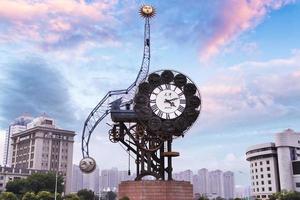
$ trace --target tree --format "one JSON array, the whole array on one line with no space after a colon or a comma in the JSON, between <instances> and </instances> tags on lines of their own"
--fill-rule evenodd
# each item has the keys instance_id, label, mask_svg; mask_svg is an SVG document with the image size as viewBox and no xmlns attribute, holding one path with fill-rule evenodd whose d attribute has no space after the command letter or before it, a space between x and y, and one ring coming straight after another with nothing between
<instances>
[{"instance_id":1,"label":"tree","mask_svg":"<svg viewBox=\"0 0 300 200\"><path fill-rule=\"evenodd\" d=\"M287 191L283 190L283 191L275 193L276 194L271 195L269 199L272 200L300 200L300 193L291 191Z\"/></svg>"},{"instance_id":2,"label":"tree","mask_svg":"<svg viewBox=\"0 0 300 200\"><path fill-rule=\"evenodd\" d=\"M69 194L65 196L64 199L65 200L80 200L80 198L75 194Z\"/></svg>"},{"instance_id":3,"label":"tree","mask_svg":"<svg viewBox=\"0 0 300 200\"><path fill-rule=\"evenodd\" d=\"M40 191L48 191L52 193L54 193L55 187L56 175L53 173L46 173L48 174L40 173L35 173L27 177L27 179L21 179L8 182L6 186L6 191L11 192L12 192L18 195L22 195L26 193L27 192L32 192L36 193ZM57 183L57 192L60 193L63 191L63 178L62 176L58 176Z\"/></svg>"},{"instance_id":4,"label":"tree","mask_svg":"<svg viewBox=\"0 0 300 200\"><path fill-rule=\"evenodd\" d=\"M112 191L108 191L110 192L107 192L106 197L107 200L115 200L117 195L113 192Z\"/></svg>"},{"instance_id":5,"label":"tree","mask_svg":"<svg viewBox=\"0 0 300 200\"><path fill-rule=\"evenodd\" d=\"M46 191L40 191L39 193L38 191L37 198L35 199L40 200L53 200L54 199L52 194L50 192Z\"/></svg>"},{"instance_id":6,"label":"tree","mask_svg":"<svg viewBox=\"0 0 300 200\"><path fill-rule=\"evenodd\" d=\"M36 195L32 192L26 192L22 198L22 200L36 200L37 199Z\"/></svg>"},{"instance_id":7,"label":"tree","mask_svg":"<svg viewBox=\"0 0 300 200\"><path fill-rule=\"evenodd\" d=\"M204 196L202 196L197 200L208 200L208 198Z\"/></svg>"},{"instance_id":8,"label":"tree","mask_svg":"<svg viewBox=\"0 0 300 200\"><path fill-rule=\"evenodd\" d=\"M34 173L26 179L28 182L28 188L30 191L34 191L36 193L40 191L48 191L52 193L56 192L55 191L55 187L56 177L55 173L49 173L45 174L41 173ZM59 175L57 179L57 192L59 193L63 192L63 177Z\"/></svg>"},{"instance_id":9,"label":"tree","mask_svg":"<svg viewBox=\"0 0 300 200\"><path fill-rule=\"evenodd\" d=\"M18 180L10 181L6 184L6 190L7 192L11 192L17 195L19 195L23 194L27 192L28 183L26 179L16 179Z\"/></svg>"},{"instance_id":10,"label":"tree","mask_svg":"<svg viewBox=\"0 0 300 200\"><path fill-rule=\"evenodd\" d=\"M79 190L77 193L77 194L80 199L81 200L93 200L95 196L93 191L92 190L82 189L83 190Z\"/></svg>"},{"instance_id":11,"label":"tree","mask_svg":"<svg viewBox=\"0 0 300 200\"><path fill-rule=\"evenodd\" d=\"M2 192L0 196L0 200L18 200L15 194L11 192Z\"/></svg>"}]
</instances>

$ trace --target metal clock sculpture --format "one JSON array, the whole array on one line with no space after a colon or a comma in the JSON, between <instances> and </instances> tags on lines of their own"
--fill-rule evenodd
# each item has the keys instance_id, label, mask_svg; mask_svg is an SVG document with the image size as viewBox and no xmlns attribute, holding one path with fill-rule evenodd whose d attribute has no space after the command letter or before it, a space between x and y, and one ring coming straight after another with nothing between
<instances>
[{"instance_id":1,"label":"metal clock sculpture","mask_svg":"<svg viewBox=\"0 0 300 200\"><path fill-rule=\"evenodd\" d=\"M96 163L94 159L90 157L88 145L92 134L98 124L109 114L113 123L108 133L109 139L112 143L119 143L125 146L130 158L133 152L136 166L136 176L135 180L140 180L149 175L161 180L165 180L167 174L168 180L172 180L172 158L178 156L180 153L172 151L172 141L180 136L184 136L187 131L193 124L199 116L201 108L201 98L200 93L195 84L185 75L179 72L172 70L162 70L154 72L148 75L150 60L150 25L149 21L156 13L155 8L149 5L145 5L140 8L140 15L145 19L144 52L142 65L135 82L126 89L122 90L109 91L90 114L85 122L82 137L82 148L83 158L80 163L80 168L83 172L88 173L92 172L96 168Z\"/></svg>"}]
</instances>

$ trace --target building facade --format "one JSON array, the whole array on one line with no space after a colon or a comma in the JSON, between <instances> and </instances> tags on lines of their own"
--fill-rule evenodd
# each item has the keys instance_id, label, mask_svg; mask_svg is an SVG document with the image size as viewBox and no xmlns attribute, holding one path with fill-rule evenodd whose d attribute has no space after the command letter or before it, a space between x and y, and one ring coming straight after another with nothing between
<instances>
[{"instance_id":1,"label":"building facade","mask_svg":"<svg viewBox=\"0 0 300 200\"><path fill-rule=\"evenodd\" d=\"M71 190L72 164L73 158L73 145L75 133L71 131L59 129L55 126L53 119L46 117L40 117L35 119L27 125L27 129L24 131L15 134L11 136L12 144L12 168L32 169L41 170L46 170L50 171L59 172L65 177L65 193L69 193Z\"/></svg>"},{"instance_id":2,"label":"building facade","mask_svg":"<svg viewBox=\"0 0 300 200\"><path fill-rule=\"evenodd\" d=\"M198 171L199 180L200 184L199 186L200 188L200 192L199 190L200 195L204 196L208 196L209 194L209 174L208 169L204 168L203 168L199 170Z\"/></svg>"},{"instance_id":3,"label":"building facade","mask_svg":"<svg viewBox=\"0 0 300 200\"><path fill-rule=\"evenodd\" d=\"M268 143L255 145L248 148L246 154L247 159L250 163L251 184L252 196L261 199L268 199L270 195L281 190L296 191L300 191L300 134L290 129L284 131L275 135L275 143Z\"/></svg>"},{"instance_id":4,"label":"building facade","mask_svg":"<svg viewBox=\"0 0 300 200\"><path fill-rule=\"evenodd\" d=\"M251 180L252 196L261 199L267 199L274 193L279 191L279 183L278 170L277 153L276 148L274 143L265 143L263 144L255 145L248 148L246 153L247 161L250 161L250 172Z\"/></svg>"},{"instance_id":5,"label":"building facade","mask_svg":"<svg viewBox=\"0 0 300 200\"><path fill-rule=\"evenodd\" d=\"M230 171L227 171L223 173L223 182L224 194L224 198L227 199L233 199L235 195L234 193L235 191L234 192L235 186L234 177L234 173Z\"/></svg>"}]
</instances>

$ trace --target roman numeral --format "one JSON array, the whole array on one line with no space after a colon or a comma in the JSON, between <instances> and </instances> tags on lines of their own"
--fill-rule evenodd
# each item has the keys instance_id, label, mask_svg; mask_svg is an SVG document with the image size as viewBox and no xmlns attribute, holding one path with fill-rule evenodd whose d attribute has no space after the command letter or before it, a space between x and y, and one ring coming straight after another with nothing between
<instances>
[{"instance_id":1,"label":"roman numeral","mask_svg":"<svg viewBox=\"0 0 300 200\"><path fill-rule=\"evenodd\" d=\"M175 86L173 90L174 91L178 88Z\"/></svg>"},{"instance_id":2,"label":"roman numeral","mask_svg":"<svg viewBox=\"0 0 300 200\"><path fill-rule=\"evenodd\" d=\"M166 89L169 90L171 89L171 85L167 84L165 84Z\"/></svg>"},{"instance_id":3,"label":"roman numeral","mask_svg":"<svg viewBox=\"0 0 300 200\"><path fill-rule=\"evenodd\" d=\"M184 99L180 99L180 104L186 104L186 100Z\"/></svg>"},{"instance_id":4,"label":"roman numeral","mask_svg":"<svg viewBox=\"0 0 300 200\"><path fill-rule=\"evenodd\" d=\"M182 96L184 94L181 92L177 95Z\"/></svg>"},{"instance_id":5,"label":"roman numeral","mask_svg":"<svg viewBox=\"0 0 300 200\"><path fill-rule=\"evenodd\" d=\"M163 90L162 86L160 86L162 85L158 86L158 88L161 92Z\"/></svg>"},{"instance_id":6,"label":"roman numeral","mask_svg":"<svg viewBox=\"0 0 300 200\"><path fill-rule=\"evenodd\" d=\"M149 101L151 102L149 103L155 103L157 101L154 99Z\"/></svg>"},{"instance_id":7,"label":"roman numeral","mask_svg":"<svg viewBox=\"0 0 300 200\"><path fill-rule=\"evenodd\" d=\"M166 119L170 119L170 116L167 112L166 115Z\"/></svg>"},{"instance_id":8,"label":"roman numeral","mask_svg":"<svg viewBox=\"0 0 300 200\"><path fill-rule=\"evenodd\" d=\"M163 112L159 110L158 114L156 114L160 117L162 117L163 113Z\"/></svg>"},{"instance_id":9,"label":"roman numeral","mask_svg":"<svg viewBox=\"0 0 300 200\"><path fill-rule=\"evenodd\" d=\"M180 105L178 108L178 112L179 111L182 113L184 111L184 107Z\"/></svg>"},{"instance_id":10,"label":"roman numeral","mask_svg":"<svg viewBox=\"0 0 300 200\"><path fill-rule=\"evenodd\" d=\"M151 108L153 111L154 112L155 112L159 109L158 108L156 104L154 105L152 105Z\"/></svg>"}]
</instances>

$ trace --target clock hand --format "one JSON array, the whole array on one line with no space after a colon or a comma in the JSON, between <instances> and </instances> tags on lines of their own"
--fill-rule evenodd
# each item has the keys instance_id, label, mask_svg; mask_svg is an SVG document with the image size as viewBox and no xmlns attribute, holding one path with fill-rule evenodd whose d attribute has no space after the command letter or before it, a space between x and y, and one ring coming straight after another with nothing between
<instances>
[{"instance_id":1,"label":"clock hand","mask_svg":"<svg viewBox=\"0 0 300 200\"><path fill-rule=\"evenodd\" d=\"M180 98L172 98L174 99L169 99L169 101L173 101L178 99Z\"/></svg>"},{"instance_id":2,"label":"clock hand","mask_svg":"<svg viewBox=\"0 0 300 200\"><path fill-rule=\"evenodd\" d=\"M176 107L174 103L173 101L172 103L172 100L165 99L164 103L169 103L171 107Z\"/></svg>"}]
</instances>

